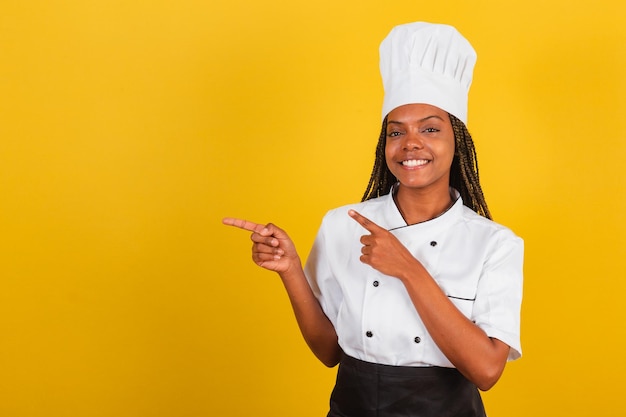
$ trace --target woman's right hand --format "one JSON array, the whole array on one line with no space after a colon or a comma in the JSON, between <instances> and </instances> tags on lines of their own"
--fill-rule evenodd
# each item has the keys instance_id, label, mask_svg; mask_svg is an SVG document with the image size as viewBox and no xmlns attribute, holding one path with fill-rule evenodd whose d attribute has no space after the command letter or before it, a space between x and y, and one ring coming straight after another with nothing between
<instances>
[{"instance_id":1,"label":"woman's right hand","mask_svg":"<svg viewBox=\"0 0 626 417\"><path fill-rule=\"evenodd\" d=\"M241 219L227 217L222 220L223 224L240 228L252 232L251 239L254 242L252 248L252 259L257 265L266 269L280 273L288 272L295 266L301 268L300 260L293 243L286 232L271 223L263 225Z\"/></svg>"},{"instance_id":2,"label":"woman's right hand","mask_svg":"<svg viewBox=\"0 0 626 417\"><path fill-rule=\"evenodd\" d=\"M330 367L334 366L339 362L342 351L338 344L336 331L328 318L324 313L307 280L293 242L283 230L272 224L262 225L241 219L231 218L223 218L223 224L240 228L252 232L251 238L253 242L252 251L252 259L258 265L266 269L279 273L288 295L300 330L307 344L321 362Z\"/></svg>"}]
</instances>

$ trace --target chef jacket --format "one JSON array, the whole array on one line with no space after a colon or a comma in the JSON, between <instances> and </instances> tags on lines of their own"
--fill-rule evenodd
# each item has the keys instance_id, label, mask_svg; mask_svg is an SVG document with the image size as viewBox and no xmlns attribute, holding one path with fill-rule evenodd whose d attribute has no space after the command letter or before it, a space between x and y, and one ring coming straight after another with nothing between
<instances>
[{"instance_id":1,"label":"chef jacket","mask_svg":"<svg viewBox=\"0 0 626 417\"><path fill-rule=\"evenodd\" d=\"M398 366L453 366L431 338L400 279L385 275L360 261L361 249L360 236L370 233L346 213L352 208L396 236L403 244L424 266L453 304L489 336L500 340L510 346L508 361L521 357L520 330L520 315L523 273L523 241L507 228L479 215L464 205L457 191L452 189L457 199L452 207L435 219L407 226L392 197L392 193L378 198L332 210L325 215L305 266L305 272L311 288L337 332L339 345L347 355L365 361Z\"/></svg>"}]
</instances>

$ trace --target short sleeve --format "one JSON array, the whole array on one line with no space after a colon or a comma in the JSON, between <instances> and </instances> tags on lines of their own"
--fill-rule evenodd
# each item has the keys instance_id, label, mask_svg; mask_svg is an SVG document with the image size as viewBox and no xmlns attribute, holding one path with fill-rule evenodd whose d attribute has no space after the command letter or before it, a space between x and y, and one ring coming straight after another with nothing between
<instances>
[{"instance_id":1,"label":"short sleeve","mask_svg":"<svg viewBox=\"0 0 626 417\"><path fill-rule=\"evenodd\" d=\"M329 262L330 257L328 253L328 233L326 229L326 222L323 221L315 239L313 246L310 252L305 265L304 271L309 284L314 294L320 303L323 310L335 328L337 328L337 319L339 312L339 307L342 301L342 291L332 272Z\"/></svg>"},{"instance_id":2,"label":"short sleeve","mask_svg":"<svg viewBox=\"0 0 626 417\"><path fill-rule=\"evenodd\" d=\"M521 356L520 325L520 318L523 287L523 257L524 247L523 240L515 235L508 229L500 229L492 243L490 255L486 258L482 273L478 283L476 298L473 308L472 317L477 326L484 330L489 337L498 339L510 346L509 360L515 360Z\"/></svg>"}]
</instances>

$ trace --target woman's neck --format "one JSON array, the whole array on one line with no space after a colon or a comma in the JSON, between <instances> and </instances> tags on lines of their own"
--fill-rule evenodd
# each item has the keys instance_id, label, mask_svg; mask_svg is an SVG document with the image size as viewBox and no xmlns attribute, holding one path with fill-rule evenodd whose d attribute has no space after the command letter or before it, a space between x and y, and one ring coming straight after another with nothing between
<instances>
[{"instance_id":1,"label":"woman's neck","mask_svg":"<svg viewBox=\"0 0 626 417\"><path fill-rule=\"evenodd\" d=\"M448 188L433 192L433 190L421 190L409 189L398 184L393 190L394 194L393 197L396 205L406 223L409 225L415 224L430 220L439 216L449 209L453 205L454 201Z\"/></svg>"}]
</instances>

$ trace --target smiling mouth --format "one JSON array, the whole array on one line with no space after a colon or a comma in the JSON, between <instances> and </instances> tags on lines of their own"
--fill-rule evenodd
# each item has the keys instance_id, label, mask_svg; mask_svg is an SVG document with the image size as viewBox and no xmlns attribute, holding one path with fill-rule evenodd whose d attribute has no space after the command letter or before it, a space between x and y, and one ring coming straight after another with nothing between
<instances>
[{"instance_id":1,"label":"smiling mouth","mask_svg":"<svg viewBox=\"0 0 626 417\"><path fill-rule=\"evenodd\" d=\"M401 162L402 165L408 167L413 167L422 166L430 162L429 160L421 159L414 159L410 160L406 160Z\"/></svg>"}]
</instances>

